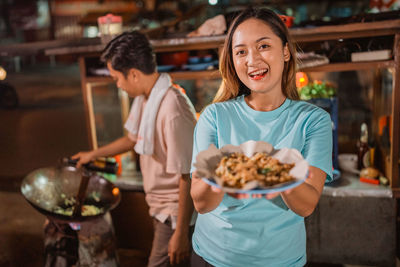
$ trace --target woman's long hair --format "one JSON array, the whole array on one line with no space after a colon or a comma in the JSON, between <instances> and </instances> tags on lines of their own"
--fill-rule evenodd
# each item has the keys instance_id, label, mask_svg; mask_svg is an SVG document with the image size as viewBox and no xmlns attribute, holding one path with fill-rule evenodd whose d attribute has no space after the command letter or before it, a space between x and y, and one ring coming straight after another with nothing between
<instances>
[{"instance_id":1,"label":"woman's long hair","mask_svg":"<svg viewBox=\"0 0 400 267\"><path fill-rule=\"evenodd\" d=\"M282 92L287 98L295 100L299 99L299 97L295 82L296 70L296 49L294 44L292 41L287 28L279 16L271 10L264 8L260 9L248 8L241 13L235 18L230 27L226 37L220 59L219 67L222 78L222 82L214 99L213 102L223 102L241 95L250 95L250 90L240 80L237 75L234 67L232 55L232 39L235 31L239 25L248 19L255 18L265 22L281 40L284 47L287 43L290 54L290 60L284 64L284 68L282 78Z\"/></svg>"}]
</instances>

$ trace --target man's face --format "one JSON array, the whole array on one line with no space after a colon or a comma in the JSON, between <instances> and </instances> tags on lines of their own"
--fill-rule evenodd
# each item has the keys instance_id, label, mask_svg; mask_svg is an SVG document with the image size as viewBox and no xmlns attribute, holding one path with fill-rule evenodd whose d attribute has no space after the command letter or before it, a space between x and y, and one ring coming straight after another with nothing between
<instances>
[{"instance_id":1,"label":"man's face","mask_svg":"<svg viewBox=\"0 0 400 267\"><path fill-rule=\"evenodd\" d=\"M134 97L142 94L136 78L133 71L129 71L126 76L121 72L116 70L112 67L110 62L107 63L107 68L108 68L110 72L110 76L112 77L116 84L118 88L119 88L126 92L130 97Z\"/></svg>"}]
</instances>

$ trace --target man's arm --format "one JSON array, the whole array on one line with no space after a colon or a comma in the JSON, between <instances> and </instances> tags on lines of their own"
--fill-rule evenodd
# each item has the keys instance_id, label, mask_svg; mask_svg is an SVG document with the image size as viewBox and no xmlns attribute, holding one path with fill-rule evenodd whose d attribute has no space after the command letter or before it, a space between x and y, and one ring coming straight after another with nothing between
<instances>
[{"instance_id":1,"label":"man's arm","mask_svg":"<svg viewBox=\"0 0 400 267\"><path fill-rule=\"evenodd\" d=\"M170 262L173 266L173 264L178 263L182 261L189 256L190 250L189 230L191 218L194 210L193 203L190 194L190 179L189 174L183 174L180 179L179 186L179 197L178 206L179 204L177 222L175 231L169 243L168 253L170 258Z\"/></svg>"},{"instance_id":2,"label":"man's arm","mask_svg":"<svg viewBox=\"0 0 400 267\"><path fill-rule=\"evenodd\" d=\"M103 157L112 156L125 152L129 151L134 147L135 143L135 142L131 140L127 135L116 140L111 143L94 150L90 151L83 151L76 154L71 157L73 159L77 159L79 158L77 165L78 168L83 164L87 163L99 157Z\"/></svg>"}]
</instances>

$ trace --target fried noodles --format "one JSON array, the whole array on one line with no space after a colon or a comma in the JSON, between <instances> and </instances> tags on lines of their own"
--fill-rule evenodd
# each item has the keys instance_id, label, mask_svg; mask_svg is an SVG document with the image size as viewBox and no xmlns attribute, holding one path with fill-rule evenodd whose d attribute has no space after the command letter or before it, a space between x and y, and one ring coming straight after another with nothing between
<instances>
[{"instance_id":1,"label":"fried noodles","mask_svg":"<svg viewBox=\"0 0 400 267\"><path fill-rule=\"evenodd\" d=\"M295 163L289 164L280 163L278 159L273 158L265 153L256 153L250 158L241 153L233 153L228 156L223 157L217 167L216 171L216 175L222 179L223 185L236 188L243 188L248 182L256 180L261 187L265 187L287 182L294 180L294 178L289 175L290 170L294 167Z\"/></svg>"}]
</instances>

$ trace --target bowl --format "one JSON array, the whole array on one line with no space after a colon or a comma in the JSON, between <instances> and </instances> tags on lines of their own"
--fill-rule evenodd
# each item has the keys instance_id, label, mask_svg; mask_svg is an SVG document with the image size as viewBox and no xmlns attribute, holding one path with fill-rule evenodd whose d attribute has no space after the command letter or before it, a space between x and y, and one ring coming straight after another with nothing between
<instances>
[{"instance_id":1,"label":"bowl","mask_svg":"<svg viewBox=\"0 0 400 267\"><path fill-rule=\"evenodd\" d=\"M188 63L191 64L195 64L200 63L200 57L196 56L191 56L190 58L189 56Z\"/></svg>"},{"instance_id":2,"label":"bowl","mask_svg":"<svg viewBox=\"0 0 400 267\"><path fill-rule=\"evenodd\" d=\"M358 158L356 154L344 153L345 154L340 154L338 155L339 167L342 171L358 174L359 172L357 169L357 162Z\"/></svg>"},{"instance_id":3,"label":"bowl","mask_svg":"<svg viewBox=\"0 0 400 267\"><path fill-rule=\"evenodd\" d=\"M203 57L203 61L206 62L211 62L212 60L212 55L206 55Z\"/></svg>"},{"instance_id":4,"label":"bowl","mask_svg":"<svg viewBox=\"0 0 400 267\"><path fill-rule=\"evenodd\" d=\"M187 63L189 56L189 52L185 51L181 52L179 52L165 53L161 54L161 64L159 65L171 65L180 66Z\"/></svg>"}]
</instances>

